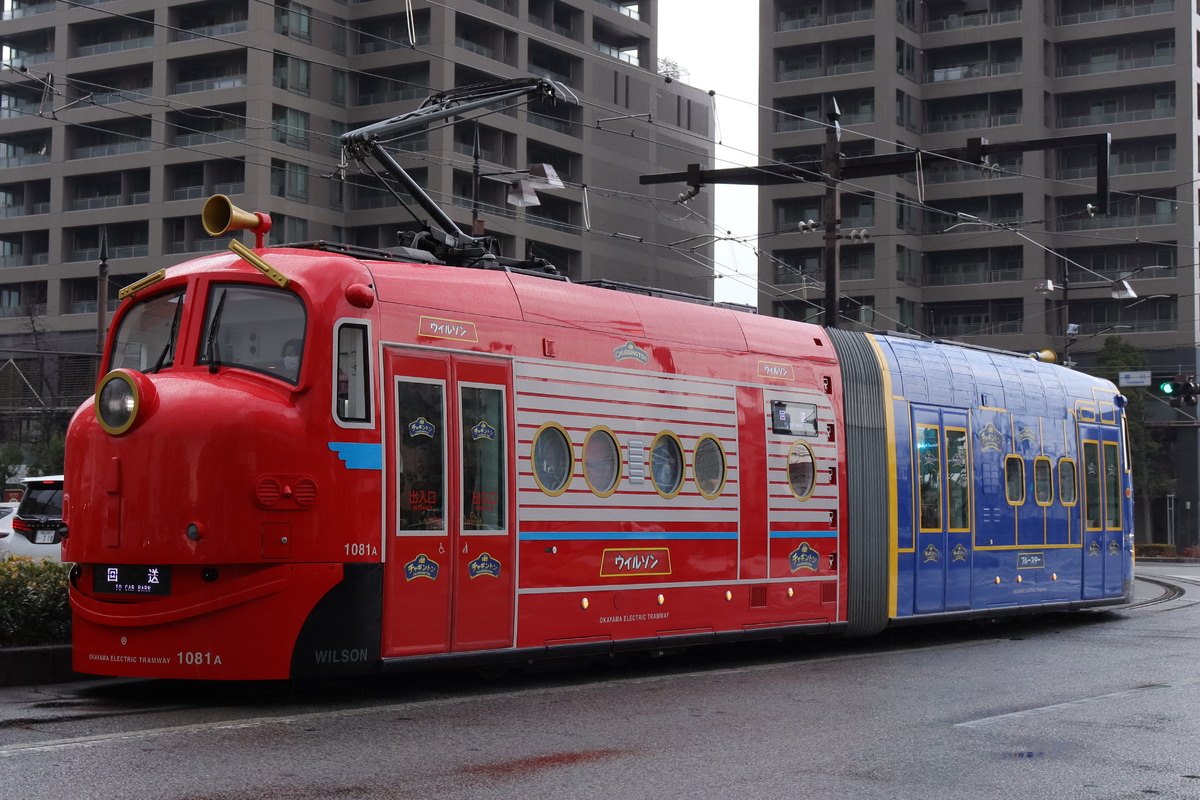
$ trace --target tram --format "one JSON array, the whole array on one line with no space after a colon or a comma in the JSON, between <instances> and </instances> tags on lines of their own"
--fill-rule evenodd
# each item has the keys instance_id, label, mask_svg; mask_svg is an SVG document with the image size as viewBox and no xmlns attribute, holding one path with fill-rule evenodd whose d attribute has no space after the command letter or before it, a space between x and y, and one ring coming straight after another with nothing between
<instances>
[{"instance_id":1,"label":"tram","mask_svg":"<svg viewBox=\"0 0 1200 800\"><path fill-rule=\"evenodd\" d=\"M70 581L74 670L88 674L220 680L266 680L359 674L448 663L500 663L816 633L869 636L895 625L1117 605L1132 600L1133 502L1122 394L1111 383L1028 356L900 335L839 330L605 286L588 286L472 255L473 268L449 262L444 250L367 250L340 245L264 246L269 219L216 196L204 206L204 226L217 236L249 229L259 241L168 267L124 289L108 335L96 394L72 417L66 444L63 559L74 563Z\"/></svg>"}]
</instances>

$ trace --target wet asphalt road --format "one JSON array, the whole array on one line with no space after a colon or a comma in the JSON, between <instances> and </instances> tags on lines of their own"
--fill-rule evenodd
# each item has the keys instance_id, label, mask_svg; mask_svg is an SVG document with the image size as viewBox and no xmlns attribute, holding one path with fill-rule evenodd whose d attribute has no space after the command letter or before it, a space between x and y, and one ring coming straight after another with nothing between
<instances>
[{"instance_id":1,"label":"wet asphalt road","mask_svg":"<svg viewBox=\"0 0 1200 800\"><path fill-rule=\"evenodd\" d=\"M0 796L36 800L339 800L363 798L521 798L898 798L1200 798L1200 564L1139 564L1139 575L1183 588L1183 595L1171 598L1158 583L1138 582L1139 604L1126 609L975 627L907 630L866 642L819 640L691 652L666 658L552 669L485 680L471 672L439 672L300 686L107 681L0 690Z\"/></svg>"}]
</instances>

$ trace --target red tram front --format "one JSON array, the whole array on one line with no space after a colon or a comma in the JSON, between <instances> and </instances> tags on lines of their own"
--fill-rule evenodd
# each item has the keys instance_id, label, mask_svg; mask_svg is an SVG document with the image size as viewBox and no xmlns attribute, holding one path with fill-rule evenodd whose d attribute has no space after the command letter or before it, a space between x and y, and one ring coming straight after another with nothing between
<instances>
[{"instance_id":1,"label":"red tram front","mask_svg":"<svg viewBox=\"0 0 1200 800\"><path fill-rule=\"evenodd\" d=\"M68 433L64 558L73 562L74 668L84 673L206 679L268 679L350 673L448 658L485 660L603 652L844 627L846 618L844 458L838 364L823 330L810 326L498 271L372 260L336 253L282 248L209 256L163 271L130 288L111 328L95 402L77 411Z\"/></svg>"}]
</instances>

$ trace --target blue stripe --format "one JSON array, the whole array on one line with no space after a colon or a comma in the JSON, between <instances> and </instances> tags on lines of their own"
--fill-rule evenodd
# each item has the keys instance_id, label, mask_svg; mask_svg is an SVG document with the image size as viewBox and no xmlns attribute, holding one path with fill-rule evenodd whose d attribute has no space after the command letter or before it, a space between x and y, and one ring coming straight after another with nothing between
<instances>
[{"instance_id":1,"label":"blue stripe","mask_svg":"<svg viewBox=\"0 0 1200 800\"><path fill-rule=\"evenodd\" d=\"M607 540L618 541L643 540L735 540L739 537L736 532L681 532L677 533L657 532L646 532L642 533L630 532L532 532L522 531L519 537L522 541L559 541L563 540L584 541L603 541Z\"/></svg>"},{"instance_id":2,"label":"blue stripe","mask_svg":"<svg viewBox=\"0 0 1200 800\"><path fill-rule=\"evenodd\" d=\"M376 443L329 442L328 446L330 450L338 454L341 461L345 462L347 469L382 470L383 465L382 444Z\"/></svg>"},{"instance_id":3,"label":"blue stripe","mask_svg":"<svg viewBox=\"0 0 1200 800\"><path fill-rule=\"evenodd\" d=\"M769 534L771 539L797 538L837 538L839 532L835 531L773 531Z\"/></svg>"}]
</instances>

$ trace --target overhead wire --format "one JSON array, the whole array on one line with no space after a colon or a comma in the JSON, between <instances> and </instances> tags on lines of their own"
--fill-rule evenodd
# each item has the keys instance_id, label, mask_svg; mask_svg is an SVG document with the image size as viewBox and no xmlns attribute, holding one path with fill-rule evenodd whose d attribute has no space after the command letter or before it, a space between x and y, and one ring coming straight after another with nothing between
<instances>
[{"instance_id":1,"label":"overhead wire","mask_svg":"<svg viewBox=\"0 0 1200 800\"><path fill-rule=\"evenodd\" d=\"M899 196L882 194L871 188L848 183L844 183L843 188L847 193L853 196L860 193L864 196L869 196L873 200L880 200L898 205L905 204L917 209L941 213L947 213L943 210L926 206L921 199L922 192L918 186L918 202L913 203L903 196ZM386 44L392 44L419 52L431 58L441 58L455 64L461 63L449 57L416 47L411 44L399 43L381 36L355 28L347 24L339 24L334 18L324 19L315 15L309 15L311 20L316 20L327 24L341 27L347 35L352 34L370 36L381 40ZM750 236L733 236L731 231L726 231L724 236L714 237L714 244L719 241L724 242L729 242L731 246L735 245L748 247L757 258L765 254L748 243L754 241L760 238L777 235L784 231L774 231L764 232ZM180 103L176 98L153 98L159 102L165 104L167 108L185 113L214 111L213 109L199 106L191 106L192 112L184 111L188 103ZM384 79L402 84L406 82L394 76L358 70L346 70L334 64L306 59L315 64L323 64L333 69L341 69L346 72L359 74ZM75 0L58 0L68 5L90 8L95 11L112 15L136 20L141 23L146 23L146 20L123 14ZM210 36L189 31L182 31L191 36L209 38L247 48L275 54L280 52L272 48L258 47L247 45L241 42L231 42L218 36ZM718 141L726 149L745 156L754 158L756 162L761 161L774 164L787 163L768 159L760 159L756 153L731 147ZM759 291L776 292L780 291L778 287L760 279L755 279L750 283L742 282L747 285L751 285ZM778 109L768 109L764 106L735 98L727 98L732 100L754 106L758 110L769 110L775 113L785 114L802 119L807 119ZM584 52L584 48L566 45L556 40L552 42L543 37L539 40L552 44L559 49L574 50L580 53ZM656 213L661 213L657 204L662 203L662 198L658 198L651 195L633 195L642 197L656 209ZM851 128L843 128L843 131L851 132L852 135L859 136L879 142L886 142L878 137L873 137ZM685 137L694 136L697 140L712 141L693 132L671 128L676 135L682 133ZM1028 176L1051 183L1063 183L1069 185L1078 185L1071 182L1048 178L1041 176ZM709 267L712 273L712 277L721 277L720 266L714 259ZM716 120L717 108L716 100L717 96L715 92L709 92L712 102L714 121ZM252 121L263 128L274 126L275 121L257 120ZM175 31L181 31L181 29L161 23L149 22L149 24ZM1138 238L1131 240L1112 236L1112 241L1135 241L1145 244L1146 240ZM661 123L656 120L648 118L642 124L661 126ZM585 100L581 105L589 105L596 108L606 108L594 102ZM255 2L274 7L274 3L269 0L255 0ZM311 135L324 140L325 135L315 131L310 131ZM827 124L820 120L809 120L818 127ZM741 279L742 274L730 269L728 274L737 276ZM309 158L308 163L312 164L323 163L314 158ZM420 157L411 153L405 153L405 157L416 159ZM448 8L444 3L433 2L430 4ZM248 128L250 125L252 118L244 116ZM98 126L95 130L113 133L113 132ZM702 154L705 150L687 151L698 155ZM429 88L411 83L409 85L427 90ZM193 132L202 133L210 133L201 129L193 129ZM102 84L91 84L98 88L104 88ZM536 35L531 34L530 38L539 39ZM216 157L229 158L228 156L216 155ZM593 192L597 191L595 187L589 187ZM1173 202L1180 203L1177 199L1171 198ZM596 128L604 130L598 123ZM1061 231L1055 233L1059 236L1063 235ZM670 246L668 245L654 244L654 246ZM674 149L685 150L681 146ZM1143 191L1140 196L1148 196ZM1181 183L1174 188L1187 184ZM664 142L657 142L661 147ZM294 155L289 151L289 158ZM223 114L228 113L219 111L217 113ZM619 236L622 234L614 233L613 235ZM888 144L899 144L897 143L887 142ZM271 154L278 154L271 150ZM1135 193L1128 193L1131 197ZM1168 241L1163 245L1170 245ZM674 145L667 144L668 148ZM205 155L214 155L209 152ZM1194 183L1197 181L1191 181L1187 183ZM191 145L188 149L194 149ZM1186 205L1192 205L1189 201ZM643 241L642 244L650 244ZM300 156L302 161L305 157ZM722 138L718 135L718 140ZM1181 246L1176 243L1176 247ZM122 91L118 89L114 91ZM590 225L586 226L590 229Z\"/></svg>"}]
</instances>

